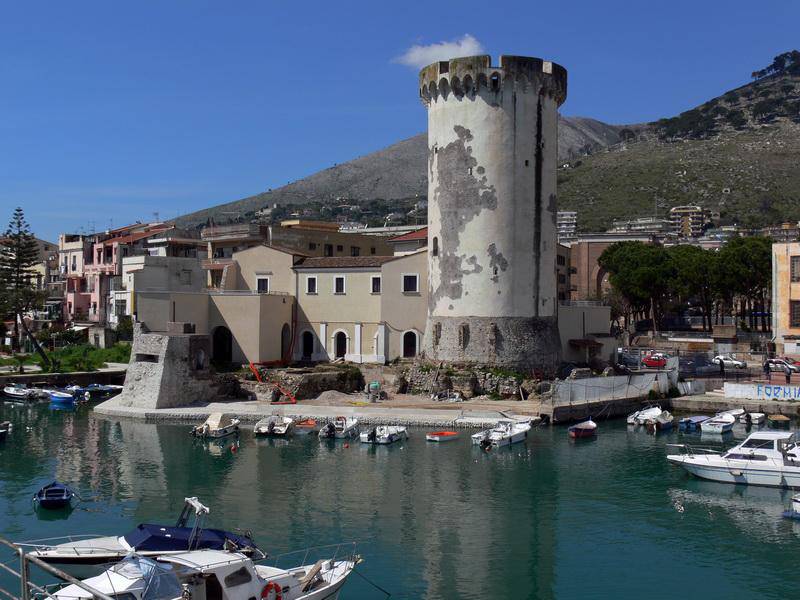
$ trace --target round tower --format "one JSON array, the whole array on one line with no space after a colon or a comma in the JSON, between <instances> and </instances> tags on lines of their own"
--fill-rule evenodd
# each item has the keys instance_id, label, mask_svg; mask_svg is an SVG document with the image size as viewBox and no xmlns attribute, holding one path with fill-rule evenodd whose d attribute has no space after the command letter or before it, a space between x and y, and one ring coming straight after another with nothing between
<instances>
[{"instance_id":1,"label":"round tower","mask_svg":"<svg viewBox=\"0 0 800 600\"><path fill-rule=\"evenodd\" d=\"M435 360L504 366L523 371L552 374L559 363L560 345L557 322L556 249L556 202L557 110L566 98L567 76L564 67L534 57L501 56L499 67L492 67L490 56L476 56L433 63L420 71L420 96L428 111L428 222L429 298L424 353Z\"/></svg>"}]
</instances>

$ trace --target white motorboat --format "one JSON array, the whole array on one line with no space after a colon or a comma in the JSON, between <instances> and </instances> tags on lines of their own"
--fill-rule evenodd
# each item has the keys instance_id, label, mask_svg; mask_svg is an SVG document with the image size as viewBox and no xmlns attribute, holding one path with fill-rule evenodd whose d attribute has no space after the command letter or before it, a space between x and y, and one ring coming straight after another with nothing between
<instances>
[{"instance_id":1,"label":"white motorboat","mask_svg":"<svg viewBox=\"0 0 800 600\"><path fill-rule=\"evenodd\" d=\"M210 510L195 497L185 498L184 506L175 526L144 523L124 535L105 536L85 535L18 542L31 555L78 578L83 578L96 575L123 559L132 551L141 556L152 558L196 550L231 550L260 560L266 555L257 547L249 533L233 532L203 527ZM194 521L189 522L194 513Z\"/></svg>"},{"instance_id":2,"label":"white motorboat","mask_svg":"<svg viewBox=\"0 0 800 600\"><path fill-rule=\"evenodd\" d=\"M479 445L485 449L504 446L522 442L526 439L527 435L531 428L530 422L526 421L522 421L500 420L493 428L482 431L471 436L473 445Z\"/></svg>"},{"instance_id":3,"label":"white motorboat","mask_svg":"<svg viewBox=\"0 0 800 600\"><path fill-rule=\"evenodd\" d=\"M736 416L724 413L720 413L714 417L705 421L700 424L701 432L706 433L722 434L731 431L736 421Z\"/></svg>"},{"instance_id":4,"label":"white motorboat","mask_svg":"<svg viewBox=\"0 0 800 600\"><path fill-rule=\"evenodd\" d=\"M321 427L318 435L320 439L345 439L354 438L359 435L359 422L357 418L339 416L332 421Z\"/></svg>"},{"instance_id":5,"label":"white motorboat","mask_svg":"<svg viewBox=\"0 0 800 600\"><path fill-rule=\"evenodd\" d=\"M667 431L672 429L674 425L674 419L671 413L665 410L660 412L660 414L654 417L647 419L644 424L648 431L652 433L656 433L662 431Z\"/></svg>"},{"instance_id":6,"label":"white motorboat","mask_svg":"<svg viewBox=\"0 0 800 600\"><path fill-rule=\"evenodd\" d=\"M648 419L652 419L661 414L662 410L660 406L651 406L632 413L627 417L626 421L628 425L643 425Z\"/></svg>"},{"instance_id":7,"label":"white motorboat","mask_svg":"<svg viewBox=\"0 0 800 600\"><path fill-rule=\"evenodd\" d=\"M271 436L284 437L290 435L294 428L294 420L289 417L285 417L273 415L257 422L254 427L254 432L256 436Z\"/></svg>"},{"instance_id":8,"label":"white motorboat","mask_svg":"<svg viewBox=\"0 0 800 600\"><path fill-rule=\"evenodd\" d=\"M758 412L747 412L739 416L739 422L743 424L749 423L755 425L759 425L765 423L766 419L766 414Z\"/></svg>"},{"instance_id":9,"label":"white motorboat","mask_svg":"<svg viewBox=\"0 0 800 600\"><path fill-rule=\"evenodd\" d=\"M196 437L218 439L238 432L240 423L239 419L233 418L230 415L222 413L212 413L203 424L192 428L191 433Z\"/></svg>"},{"instance_id":10,"label":"white motorboat","mask_svg":"<svg viewBox=\"0 0 800 600\"><path fill-rule=\"evenodd\" d=\"M264 600L336 600L347 578L362 558L353 553L341 558L334 557L287 569L255 564L246 555L212 550L201 550L159 557L155 560L134 554L97 576L82 581L93 590L104 593L111 597L132 600L210 600L214 598L229 600L246 600L257 598ZM47 600L92 600L94 594L72 583L49 595Z\"/></svg>"},{"instance_id":11,"label":"white motorboat","mask_svg":"<svg viewBox=\"0 0 800 600\"><path fill-rule=\"evenodd\" d=\"M363 443L377 444L384 445L393 443L408 438L407 428L402 426L378 426L366 431L360 433L360 441Z\"/></svg>"},{"instance_id":12,"label":"white motorboat","mask_svg":"<svg viewBox=\"0 0 800 600\"><path fill-rule=\"evenodd\" d=\"M33 400L37 398L35 391L20 384L9 384L2 389L5 396L12 400L21 401Z\"/></svg>"},{"instance_id":13,"label":"white motorboat","mask_svg":"<svg viewBox=\"0 0 800 600\"><path fill-rule=\"evenodd\" d=\"M735 483L791 488L800 488L800 450L793 432L760 431L751 434L741 443L722 453L715 452L697 451L686 445L676 445L685 452L666 456L669 461L680 466L698 477L720 482Z\"/></svg>"},{"instance_id":14,"label":"white motorboat","mask_svg":"<svg viewBox=\"0 0 800 600\"><path fill-rule=\"evenodd\" d=\"M724 411L722 411L717 415L729 415L734 417L737 419L744 415L746 412L742 407L737 409L733 409Z\"/></svg>"}]
</instances>

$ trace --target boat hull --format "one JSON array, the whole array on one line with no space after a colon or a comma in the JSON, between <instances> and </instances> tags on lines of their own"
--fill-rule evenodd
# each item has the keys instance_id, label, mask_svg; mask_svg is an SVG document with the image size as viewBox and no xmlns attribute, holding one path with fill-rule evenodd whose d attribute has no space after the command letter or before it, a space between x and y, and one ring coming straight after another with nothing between
<instances>
[{"instance_id":1,"label":"boat hull","mask_svg":"<svg viewBox=\"0 0 800 600\"><path fill-rule=\"evenodd\" d=\"M433 442L445 442L458 440L460 436L458 432L450 431L439 431L437 432L432 432L426 435L426 440Z\"/></svg>"},{"instance_id":2,"label":"boat hull","mask_svg":"<svg viewBox=\"0 0 800 600\"><path fill-rule=\"evenodd\" d=\"M736 461L730 461L725 465L710 464L704 461L692 461L686 456L667 456L668 460L683 467L688 472L700 478L725 483L752 485L783 488L800 489L800 468L796 473L778 469L756 468L750 466L738 465Z\"/></svg>"}]
</instances>

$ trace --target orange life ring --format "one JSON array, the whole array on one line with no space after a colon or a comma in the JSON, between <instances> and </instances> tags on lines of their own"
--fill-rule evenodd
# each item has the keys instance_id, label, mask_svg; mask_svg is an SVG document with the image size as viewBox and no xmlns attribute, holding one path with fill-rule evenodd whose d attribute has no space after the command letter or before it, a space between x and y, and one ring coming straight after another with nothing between
<instances>
[{"instance_id":1,"label":"orange life ring","mask_svg":"<svg viewBox=\"0 0 800 600\"><path fill-rule=\"evenodd\" d=\"M270 592L275 591L275 600L282 600L282 589L280 585L273 581L269 581L266 585L261 592L260 598L263 600L268 598Z\"/></svg>"}]
</instances>

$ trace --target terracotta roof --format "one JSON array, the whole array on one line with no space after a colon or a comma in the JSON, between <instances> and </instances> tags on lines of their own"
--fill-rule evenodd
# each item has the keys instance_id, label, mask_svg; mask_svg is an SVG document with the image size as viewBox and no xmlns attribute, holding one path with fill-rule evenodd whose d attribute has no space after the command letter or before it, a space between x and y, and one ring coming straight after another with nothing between
<instances>
[{"instance_id":1,"label":"terracotta roof","mask_svg":"<svg viewBox=\"0 0 800 600\"><path fill-rule=\"evenodd\" d=\"M317 257L305 258L297 263L294 268L370 268L379 267L385 263L396 259L398 257L392 256L359 256L357 257Z\"/></svg>"},{"instance_id":2,"label":"terracotta roof","mask_svg":"<svg viewBox=\"0 0 800 600\"><path fill-rule=\"evenodd\" d=\"M427 240L428 234L428 227L423 227L419 229L390 239L389 238L388 243L403 242L408 241L423 240Z\"/></svg>"},{"instance_id":3,"label":"terracotta roof","mask_svg":"<svg viewBox=\"0 0 800 600\"><path fill-rule=\"evenodd\" d=\"M104 245L123 244L127 244L162 233L173 228L170 226L158 226L146 231L138 232L127 235L108 239L103 242Z\"/></svg>"}]
</instances>

